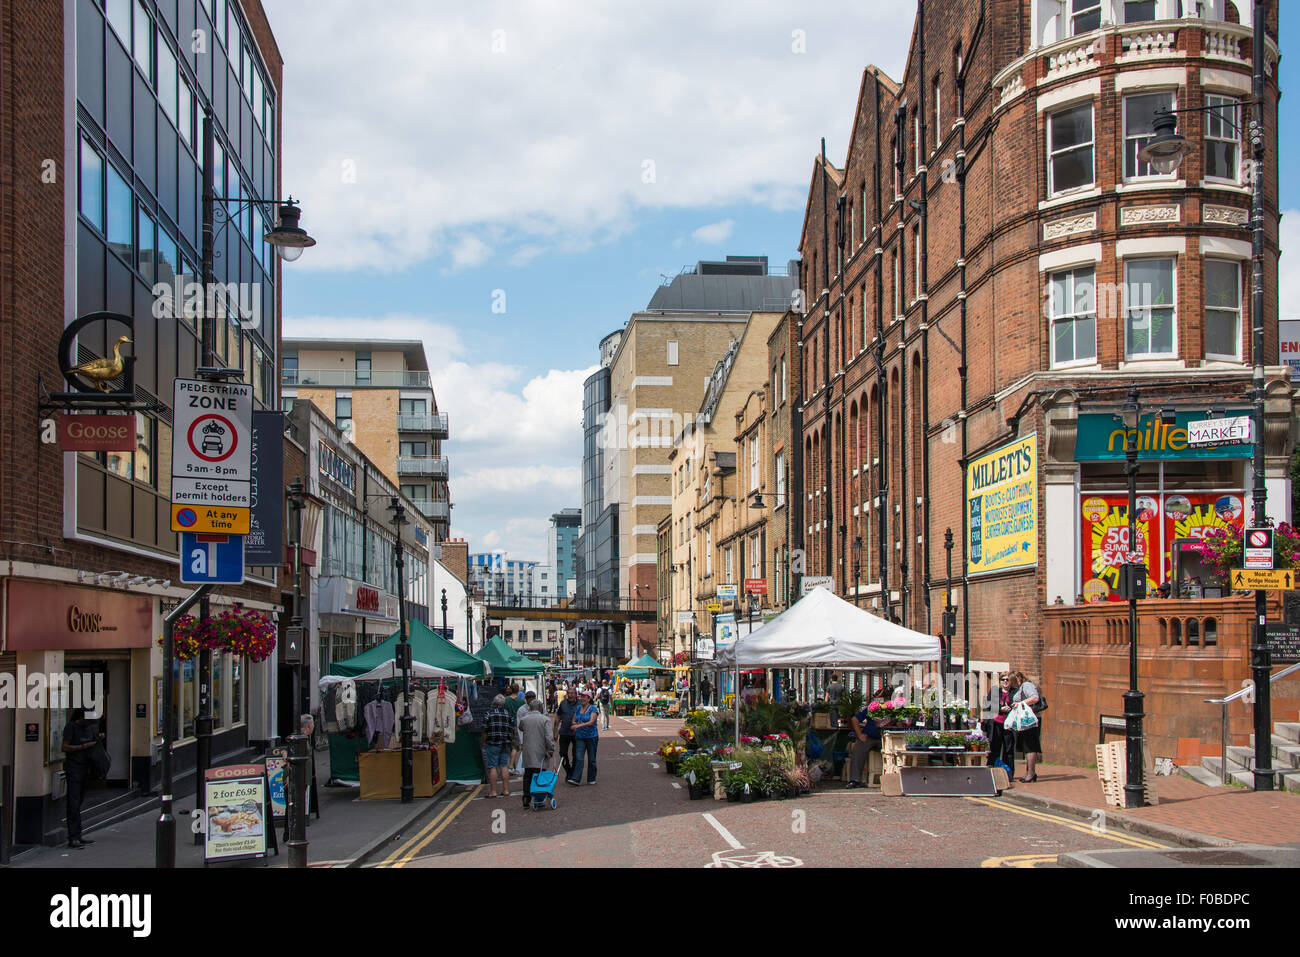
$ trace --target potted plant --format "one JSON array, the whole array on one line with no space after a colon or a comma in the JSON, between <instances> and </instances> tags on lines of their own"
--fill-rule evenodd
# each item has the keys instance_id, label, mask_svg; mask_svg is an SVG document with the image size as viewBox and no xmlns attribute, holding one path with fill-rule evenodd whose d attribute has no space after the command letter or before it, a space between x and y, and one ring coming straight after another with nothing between
<instances>
[{"instance_id":1,"label":"potted plant","mask_svg":"<svg viewBox=\"0 0 1300 957\"><path fill-rule=\"evenodd\" d=\"M683 759L679 765L679 771L688 781L689 795L691 800L697 800L706 797L711 790L712 777L711 756L706 752L698 752Z\"/></svg>"},{"instance_id":2,"label":"potted plant","mask_svg":"<svg viewBox=\"0 0 1300 957\"><path fill-rule=\"evenodd\" d=\"M923 733L908 733L905 738L908 751L921 751L930 749L934 741L933 735L927 732Z\"/></svg>"},{"instance_id":3,"label":"potted plant","mask_svg":"<svg viewBox=\"0 0 1300 957\"><path fill-rule=\"evenodd\" d=\"M853 689L844 691L838 705L838 709L841 725L847 726L851 718L863 708L864 696L860 690Z\"/></svg>"},{"instance_id":4,"label":"potted plant","mask_svg":"<svg viewBox=\"0 0 1300 957\"><path fill-rule=\"evenodd\" d=\"M808 767L803 764L797 764L794 768L789 769L786 775L793 795L812 793L812 783Z\"/></svg>"},{"instance_id":5,"label":"potted plant","mask_svg":"<svg viewBox=\"0 0 1300 957\"><path fill-rule=\"evenodd\" d=\"M988 739L980 729L975 729L966 735L966 746L968 751L977 752L987 752L989 745Z\"/></svg>"},{"instance_id":6,"label":"potted plant","mask_svg":"<svg viewBox=\"0 0 1300 957\"><path fill-rule=\"evenodd\" d=\"M676 773L679 762L686 751L685 747L681 742L669 739L661 742L657 752L664 760L666 771L671 775Z\"/></svg>"},{"instance_id":7,"label":"potted plant","mask_svg":"<svg viewBox=\"0 0 1300 957\"><path fill-rule=\"evenodd\" d=\"M751 769L743 767L730 773L730 786L736 795L736 799L742 803L751 803L759 794L758 790L759 780L757 773Z\"/></svg>"}]
</instances>

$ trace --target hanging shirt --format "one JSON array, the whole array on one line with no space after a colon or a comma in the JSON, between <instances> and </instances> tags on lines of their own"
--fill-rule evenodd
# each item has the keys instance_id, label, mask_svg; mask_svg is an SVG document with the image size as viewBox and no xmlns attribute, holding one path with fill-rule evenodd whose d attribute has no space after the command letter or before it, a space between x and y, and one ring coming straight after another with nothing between
<instances>
[{"instance_id":1,"label":"hanging shirt","mask_svg":"<svg viewBox=\"0 0 1300 957\"><path fill-rule=\"evenodd\" d=\"M388 748L390 732L394 723L394 711L391 703L381 698L377 698L367 704L364 709L365 731L367 741L375 742L377 747Z\"/></svg>"},{"instance_id":2,"label":"hanging shirt","mask_svg":"<svg viewBox=\"0 0 1300 957\"><path fill-rule=\"evenodd\" d=\"M437 733L441 733L445 742L449 744L454 743L457 720L454 696L443 687L429 692L426 698L426 724L430 739Z\"/></svg>"},{"instance_id":3,"label":"hanging shirt","mask_svg":"<svg viewBox=\"0 0 1300 957\"><path fill-rule=\"evenodd\" d=\"M413 742L418 743L424 736L425 695L420 692L412 692L410 706L410 713L412 718ZM393 705L394 713L394 734L400 742L402 716L404 709L404 694L399 694Z\"/></svg>"},{"instance_id":4,"label":"hanging shirt","mask_svg":"<svg viewBox=\"0 0 1300 957\"><path fill-rule=\"evenodd\" d=\"M336 695L335 717L341 733L350 733L356 729L356 721L357 703L355 682L349 679L339 683Z\"/></svg>"}]
</instances>

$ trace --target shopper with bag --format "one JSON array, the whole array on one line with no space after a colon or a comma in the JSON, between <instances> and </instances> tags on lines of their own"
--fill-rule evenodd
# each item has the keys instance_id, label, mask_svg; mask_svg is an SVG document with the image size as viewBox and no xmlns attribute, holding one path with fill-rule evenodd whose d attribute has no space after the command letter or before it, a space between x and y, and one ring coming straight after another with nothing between
<instances>
[{"instance_id":1,"label":"shopper with bag","mask_svg":"<svg viewBox=\"0 0 1300 957\"><path fill-rule=\"evenodd\" d=\"M1034 706L1041 704L1045 705L1036 685L1021 672L1013 672L1015 689L1012 699L1012 709L1005 722L1005 727L1014 730L1016 747L1025 755L1026 775L1020 780L1024 783L1037 782L1036 765L1041 756L1041 739L1040 720Z\"/></svg>"},{"instance_id":2,"label":"shopper with bag","mask_svg":"<svg viewBox=\"0 0 1300 957\"><path fill-rule=\"evenodd\" d=\"M1015 747L1015 733L1006 729L1005 724L1008 715L1012 708L1012 699L1014 692L1011 673L1004 673L999 676L999 685L996 714L989 722L990 749L988 761L989 767L1001 763L1005 765L1009 779L1014 779Z\"/></svg>"}]
</instances>

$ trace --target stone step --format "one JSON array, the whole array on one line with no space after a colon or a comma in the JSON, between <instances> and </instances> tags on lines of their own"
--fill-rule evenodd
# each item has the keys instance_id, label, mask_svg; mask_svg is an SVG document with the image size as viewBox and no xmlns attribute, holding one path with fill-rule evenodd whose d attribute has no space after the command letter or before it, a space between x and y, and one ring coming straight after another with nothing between
<instances>
[{"instance_id":1,"label":"stone step","mask_svg":"<svg viewBox=\"0 0 1300 957\"><path fill-rule=\"evenodd\" d=\"M1300 769L1289 769L1278 771L1278 786L1288 791L1300 793ZM1233 782L1252 790L1254 786L1254 776L1252 772L1244 771L1230 771L1230 778Z\"/></svg>"},{"instance_id":2,"label":"stone step","mask_svg":"<svg viewBox=\"0 0 1300 957\"><path fill-rule=\"evenodd\" d=\"M1235 769L1245 769L1253 765L1254 759L1254 751L1253 747L1236 746L1230 746L1227 750L1228 763L1230 770Z\"/></svg>"},{"instance_id":3,"label":"stone step","mask_svg":"<svg viewBox=\"0 0 1300 957\"><path fill-rule=\"evenodd\" d=\"M1292 723L1278 722L1274 724L1273 735L1275 739L1280 738L1284 741L1291 744L1300 744L1300 723Z\"/></svg>"},{"instance_id":4,"label":"stone step","mask_svg":"<svg viewBox=\"0 0 1300 957\"><path fill-rule=\"evenodd\" d=\"M1202 757L1202 767L1213 775L1216 782L1219 780L1221 770L1222 760L1219 756Z\"/></svg>"},{"instance_id":5,"label":"stone step","mask_svg":"<svg viewBox=\"0 0 1300 957\"><path fill-rule=\"evenodd\" d=\"M1199 783L1211 787L1221 787L1217 772L1217 768L1213 771L1201 765L1176 766L1178 773Z\"/></svg>"},{"instance_id":6,"label":"stone step","mask_svg":"<svg viewBox=\"0 0 1300 957\"><path fill-rule=\"evenodd\" d=\"M1275 766L1283 768L1293 768L1300 769L1300 745L1293 745L1279 744L1275 738L1273 750Z\"/></svg>"}]
</instances>

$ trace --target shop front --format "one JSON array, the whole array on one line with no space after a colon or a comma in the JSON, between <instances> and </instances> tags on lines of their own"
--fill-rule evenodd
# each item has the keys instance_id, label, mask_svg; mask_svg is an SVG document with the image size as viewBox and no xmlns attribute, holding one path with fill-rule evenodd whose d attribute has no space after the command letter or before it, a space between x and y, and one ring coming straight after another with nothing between
<instances>
[{"instance_id":1,"label":"shop front","mask_svg":"<svg viewBox=\"0 0 1300 957\"><path fill-rule=\"evenodd\" d=\"M13 795L13 839L18 844L42 843L62 826L64 794L62 735L73 707L84 707L103 733L112 765L107 780L97 781L86 795L86 809L124 796L133 789L148 788L152 737L150 720L153 710L150 682L156 599L132 593L10 578L6 583L5 648L8 678L3 687L15 700L5 710L13 715L4 749L13 741L11 772Z\"/></svg>"},{"instance_id":2,"label":"shop front","mask_svg":"<svg viewBox=\"0 0 1300 957\"><path fill-rule=\"evenodd\" d=\"M352 658L387 638L398 624L399 605L397 596L367 583L343 576L331 576L320 579L318 587L320 675L328 674L333 663Z\"/></svg>"}]
</instances>

